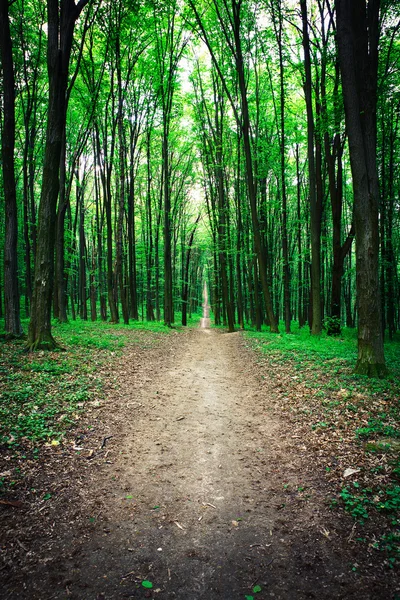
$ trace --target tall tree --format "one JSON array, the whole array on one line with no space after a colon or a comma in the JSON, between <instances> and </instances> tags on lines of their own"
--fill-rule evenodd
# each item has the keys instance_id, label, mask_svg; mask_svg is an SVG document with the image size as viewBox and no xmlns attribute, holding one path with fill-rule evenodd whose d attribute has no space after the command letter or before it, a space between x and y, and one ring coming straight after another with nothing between
<instances>
[{"instance_id":1,"label":"tall tree","mask_svg":"<svg viewBox=\"0 0 400 600\"><path fill-rule=\"evenodd\" d=\"M318 336L322 330L321 297L321 286L320 282L321 270L321 207L317 193L316 160L315 162L314 145L315 129L312 102L312 80L311 67L310 44L308 27L307 4L307 0L300 0L303 31L304 65L305 73L305 81L304 86L306 103L307 119L307 144L308 160L309 182L309 191L311 226L311 288L312 314L311 333Z\"/></svg>"},{"instance_id":2,"label":"tall tree","mask_svg":"<svg viewBox=\"0 0 400 600\"><path fill-rule=\"evenodd\" d=\"M170 161L171 157L170 142L171 125L173 114L173 100L176 87L178 65L187 42L184 37L184 31L182 22L180 22L178 6L176 2L160 7L158 2L154 0L154 28L158 68L159 84L158 92L161 100L162 118L162 155L163 177L163 207L164 229L164 322L167 326L171 326L174 320L173 309L172 242L171 207L171 185L170 178L171 170Z\"/></svg>"},{"instance_id":3,"label":"tall tree","mask_svg":"<svg viewBox=\"0 0 400 600\"><path fill-rule=\"evenodd\" d=\"M40 348L51 349L57 346L51 332L51 307L54 273L54 252L57 200L59 192L59 173L63 134L66 120L68 75L75 24L84 7L90 0L79 0L78 5L72 0L47 0L48 24L47 55L47 63L49 83L49 91L47 125L42 184L38 218L37 245L31 315L27 348L33 350Z\"/></svg>"},{"instance_id":4,"label":"tall tree","mask_svg":"<svg viewBox=\"0 0 400 600\"><path fill-rule=\"evenodd\" d=\"M4 120L2 136L2 163L5 206L5 238L4 261L4 288L5 330L6 335L10 337L20 337L23 333L20 317L20 302L18 286L18 263L17 252L18 230L14 156L15 144L15 87L12 45L8 8L9 0L0 0L0 53L3 75L4 109Z\"/></svg>"},{"instance_id":5,"label":"tall tree","mask_svg":"<svg viewBox=\"0 0 400 600\"><path fill-rule=\"evenodd\" d=\"M358 358L356 368L357 373L372 376L383 376L386 372L383 344L378 264L379 258L378 200L379 194L376 160L376 119L377 95L380 0L337 0L337 35L347 130L348 134L354 197L354 216L356 243L356 276L359 324L358 329Z\"/></svg>"}]
</instances>

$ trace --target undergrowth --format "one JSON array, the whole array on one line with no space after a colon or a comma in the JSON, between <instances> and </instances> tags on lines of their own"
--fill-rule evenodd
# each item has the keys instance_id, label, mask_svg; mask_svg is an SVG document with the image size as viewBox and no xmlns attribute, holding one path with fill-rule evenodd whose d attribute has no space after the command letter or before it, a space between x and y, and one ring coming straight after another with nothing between
<instances>
[{"instance_id":1,"label":"undergrowth","mask_svg":"<svg viewBox=\"0 0 400 600\"><path fill-rule=\"evenodd\" d=\"M112 357L119 353L127 342L138 344L142 348L148 348L157 342L157 335L167 335L172 331L159 322L132 322L128 325L83 321L78 319L64 324L54 322L52 328L53 334L63 351L24 353L25 340L5 341L0 339L0 450L7 452L11 450L24 452L26 447L36 447L43 443L58 444L68 430L76 424L87 405L98 402L103 393L100 372L102 365ZM194 324L199 317L194 314L190 324ZM28 321L23 321L24 331L28 330ZM150 331L153 335L143 335L143 331Z\"/></svg>"},{"instance_id":2,"label":"undergrowth","mask_svg":"<svg viewBox=\"0 0 400 600\"><path fill-rule=\"evenodd\" d=\"M247 331L243 334L251 347L260 353L261 360L268 365L271 373L277 374L285 401L284 410L290 413L293 419L301 421L323 445L341 449L342 458L353 462L346 465L358 468L349 480L343 477L344 466L337 467L336 483L339 495L332 502L332 506L344 508L361 526L365 526L375 533L367 539L369 546L385 553L387 564L391 567L400 560L400 539L398 530L400 507L400 334L392 342L385 344L385 353L389 374L385 379L372 379L354 374L357 352L357 335L355 330L344 328L341 336L332 337L323 332L321 336L311 336L307 327L300 329L294 325L292 334L272 334L266 330L261 332ZM326 474L331 478L334 467L326 466ZM359 464L352 464L357 460L356 455L360 458ZM333 461L339 463L339 456Z\"/></svg>"}]
</instances>

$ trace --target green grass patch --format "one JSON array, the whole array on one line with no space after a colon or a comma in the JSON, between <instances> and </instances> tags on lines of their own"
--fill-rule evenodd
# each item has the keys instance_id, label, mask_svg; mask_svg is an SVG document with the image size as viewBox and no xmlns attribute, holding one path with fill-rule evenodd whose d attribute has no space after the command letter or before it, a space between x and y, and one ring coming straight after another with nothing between
<instances>
[{"instance_id":1,"label":"green grass patch","mask_svg":"<svg viewBox=\"0 0 400 600\"><path fill-rule=\"evenodd\" d=\"M101 369L104 363L108 363L129 343L133 343L144 349L151 347L158 342L160 336L169 335L179 327L171 329L158 322L131 321L129 325L84 321L79 319L63 324L53 321L52 333L65 352L56 351L52 352L42 351L27 354L23 352L25 342L21 340L9 341L0 341L0 448L18 450L26 445L35 446L45 442L56 443L60 441L68 430L75 425L89 403L95 402L102 398L102 386ZM189 324L194 326L199 322L200 315L193 315ZM28 330L28 321L23 321L24 331Z\"/></svg>"}]
</instances>

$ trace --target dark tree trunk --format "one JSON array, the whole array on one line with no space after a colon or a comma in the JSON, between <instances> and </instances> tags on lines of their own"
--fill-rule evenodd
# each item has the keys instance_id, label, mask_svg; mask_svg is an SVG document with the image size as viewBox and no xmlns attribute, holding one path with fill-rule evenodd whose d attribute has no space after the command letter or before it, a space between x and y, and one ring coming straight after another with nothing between
<instances>
[{"instance_id":1,"label":"dark tree trunk","mask_svg":"<svg viewBox=\"0 0 400 600\"><path fill-rule=\"evenodd\" d=\"M173 320L173 299L172 276L172 258L171 235L171 200L169 174L169 155L168 132L167 124L165 121L164 125L163 144L162 148L164 180L164 243L164 325L171 327Z\"/></svg>"},{"instance_id":2,"label":"dark tree trunk","mask_svg":"<svg viewBox=\"0 0 400 600\"><path fill-rule=\"evenodd\" d=\"M194 226L191 232L187 243L185 260L183 272L182 293L182 325L187 327L187 311L188 303L189 281L189 274L190 260L194 238L198 223L202 214L200 213L197 218Z\"/></svg>"},{"instance_id":3,"label":"dark tree trunk","mask_svg":"<svg viewBox=\"0 0 400 600\"><path fill-rule=\"evenodd\" d=\"M284 311L285 329L286 333L290 333L291 315L290 282L291 276L290 272L288 242L287 210L286 161L285 114L285 96L284 77L283 42L282 38L283 32L283 20L281 0L277 2L277 10L278 14L276 17L274 2L271 3L276 38L278 47L279 59L280 102L280 131L278 132L280 145L280 178L282 197L282 245L283 265L284 287Z\"/></svg>"},{"instance_id":4,"label":"dark tree trunk","mask_svg":"<svg viewBox=\"0 0 400 600\"><path fill-rule=\"evenodd\" d=\"M305 322L303 304L303 298L304 296L303 289L307 283L304 281L303 272L302 243L301 195L301 181L300 176L299 153L299 145L296 143L296 167L297 189L297 245L298 255L297 268L298 290L297 304L298 316L298 322L300 328L304 326Z\"/></svg>"},{"instance_id":5,"label":"dark tree trunk","mask_svg":"<svg viewBox=\"0 0 400 600\"><path fill-rule=\"evenodd\" d=\"M109 162L107 162L106 155L107 138L104 141L105 159L104 172L102 170L102 177L104 200L106 223L107 268L107 297L110 310L110 323L119 323L119 318L118 307L114 285L113 268L113 238L112 215L112 201L111 180L112 168L114 153L115 127L113 127L112 142L110 153ZM101 157L100 147L98 147L98 157ZM99 144L99 137L97 134L98 144Z\"/></svg>"},{"instance_id":6,"label":"dark tree trunk","mask_svg":"<svg viewBox=\"0 0 400 600\"><path fill-rule=\"evenodd\" d=\"M379 193L376 160L376 122L379 18L380 4L379 0L370 0L367 7L365 0L337 0L337 35L347 130L348 134L354 196L354 218L356 241L356 274L358 313L358 358L356 368L357 373L372 376L383 376L386 372L383 343L378 263L379 253L378 202Z\"/></svg>"},{"instance_id":7,"label":"dark tree trunk","mask_svg":"<svg viewBox=\"0 0 400 600\"><path fill-rule=\"evenodd\" d=\"M60 322L67 322L67 302L66 289L65 266L65 238L64 234L65 218L69 202L70 189L66 190L66 145L65 132L64 130L60 163L60 195L57 216L56 245L56 279L57 283L56 288L58 296L58 318Z\"/></svg>"},{"instance_id":8,"label":"dark tree trunk","mask_svg":"<svg viewBox=\"0 0 400 600\"><path fill-rule=\"evenodd\" d=\"M393 234L393 222L395 206L395 183L394 179L395 163L395 140L397 139L399 122L399 105L397 108L397 118L395 118L393 108L391 109L389 144L389 162L388 185L388 200L387 223L386 255L387 257L387 320L389 339L393 341L393 336L396 331L395 312L395 282L396 264L394 251Z\"/></svg>"},{"instance_id":9,"label":"dark tree trunk","mask_svg":"<svg viewBox=\"0 0 400 600\"><path fill-rule=\"evenodd\" d=\"M123 229L125 210L125 180L126 152L125 135L123 123L123 107L121 62L119 36L116 37L116 62L118 86L118 122L117 126L119 147L119 191L118 214L117 228L116 251L116 278L118 282L123 316L124 324L129 325L129 316L127 292L124 280L123 241Z\"/></svg>"},{"instance_id":10,"label":"dark tree trunk","mask_svg":"<svg viewBox=\"0 0 400 600\"><path fill-rule=\"evenodd\" d=\"M23 333L20 317L20 302L18 286L18 272L17 241L18 229L14 158L15 140L15 94L14 71L8 9L9 4L8 0L0 0L0 51L3 75L4 111L4 122L2 136L2 161L5 207L5 237L4 260L4 302L5 332L7 337L20 337Z\"/></svg>"},{"instance_id":11,"label":"dark tree trunk","mask_svg":"<svg viewBox=\"0 0 400 600\"><path fill-rule=\"evenodd\" d=\"M146 203L146 220L145 227L147 228L146 261L146 321L154 321L153 296L153 269L154 263L153 252L153 228L151 182L152 178L151 173L151 122L148 123L147 142L147 180ZM158 314L157 320L159 320L159 316Z\"/></svg>"},{"instance_id":12,"label":"dark tree trunk","mask_svg":"<svg viewBox=\"0 0 400 600\"><path fill-rule=\"evenodd\" d=\"M303 32L304 63L305 69L305 92L307 115L308 162L309 180L310 213L311 219L311 290L312 314L311 333L318 336L322 330L321 297L320 275L321 269L320 264L321 211L321 207L318 201L316 185L317 183L314 150L314 121L312 105L312 87L311 70L310 47L307 16L307 4L306 0L300 0L302 16Z\"/></svg>"},{"instance_id":13,"label":"dark tree trunk","mask_svg":"<svg viewBox=\"0 0 400 600\"><path fill-rule=\"evenodd\" d=\"M132 150L130 167L129 172L128 212L128 259L129 281L129 293L130 301L129 305L130 311L130 317L135 320L139 319L138 309L137 288L136 248L135 233L135 181L134 152L135 144L133 127L131 125L131 132L130 145Z\"/></svg>"},{"instance_id":14,"label":"dark tree trunk","mask_svg":"<svg viewBox=\"0 0 400 600\"><path fill-rule=\"evenodd\" d=\"M28 338L28 349L46 348L51 349L57 346L51 332L51 307L54 273L54 252L57 202L59 191L59 169L62 145L62 138L65 125L67 104L66 96L69 66L75 22L88 0L80 0L76 6L74 0L61 0L60 7L58 0L47 0L48 14L48 32L47 61L49 81L49 94L47 126L42 184L38 220L37 245L35 261L35 272L31 316Z\"/></svg>"},{"instance_id":15,"label":"dark tree trunk","mask_svg":"<svg viewBox=\"0 0 400 600\"><path fill-rule=\"evenodd\" d=\"M100 212L100 181L96 170L94 174L95 192L96 218L97 253L98 265L98 284L100 303L100 313L102 321L107 321L107 308L106 295L104 287L104 271L103 248L103 236L104 214L104 207ZM100 158L97 153L96 132L94 132L93 139L93 153L94 151L95 164L102 173L102 170Z\"/></svg>"},{"instance_id":16,"label":"dark tree trunk","mask_svg":"<svg viewBox=\"0 0 400 600\"><path fill-rule=\"evenodd\" d=\"M243 236L243 227L241 206L240 187L240 138L238 138L238 166L236 186L237 217L236 248L236 267L237 289L237 299L238 321L240 329L244 329L243 289L242 282L242 270Z\"/></svg>"},{"instance_id":17,"label":"dark tree trunk","mask_svg":"<svg viewBox=\"0 0 400 600\"><path fill-rule=\"evenodd\" d=\"M223 165L223 156L222 152L223 142L222 136L223 108L223 101L221 96L218 92L215 81L214 86L215 120L215 133L214 137L215 143L215 176L218 198L217 214L218 222L218 250L220 274L222 289L222 299L225 310L224 314L227 318L228 329L229 333L234 331L234 318L231 300L229 290L227 256L227 217L228 209L225 191Z\"/></svg>"},{"instance_id":18,"label":"dark tree trunk","mask_svg":"<svg viewBox=\"0 0 400 600\"><path fill-rule=\"evenodd\" d=\"M246 175L251 214L255 251L259 267L259 271L266 309L271 331L276 333L279 331L272 305L270 290L268 285L266 260L263 251L258 219L256 191L254 180L250 133L250 123L243 55L242 51L240 25L241 24L240 11L240 3L232 0L234 38L236 66L240 94L242 118L241 121L244 149L246 169Z\"/></svg>"},{"instance_id":19,"label":"dark tree trunk","mask_svg":"<svg viewBox=\"0 0 400 600\"><path fill-rule=\"evenodd\" d=\"M78 264L79 272L78 283L79 315L82 320L88 320L87 305L87 276L86 271L87 251L85 231L85 218L84 195L85 185L84 178L81 182L79 179L79 173L77 170L76 175L77 210L79 211L79 255Z\"/></svg>"},{"instance_id":20,"label":"dark tree trunk","mask_svg":"<svg viewBox=\"0 0 400 600\"><path fill-rule=\"evenodd\" d=\"M329 145L328 135L326 133L325 138L325 153L328 169L330 198L331 202L333 235L332 238L332 251L333 255L332 278L331 301L330 311L331 321L328 328L328 334L336 335L340 334L341 328L341 312L342 280L344 272L344 262L347 255L350 250L354 236L354 226L353 224L343 244L342 243L342 216L343 196L342 189L343 185L342 181L343 177L342 157L343 147L341 143L339 134L335 135L332 151Z\"/></svg>"}]
</instances>

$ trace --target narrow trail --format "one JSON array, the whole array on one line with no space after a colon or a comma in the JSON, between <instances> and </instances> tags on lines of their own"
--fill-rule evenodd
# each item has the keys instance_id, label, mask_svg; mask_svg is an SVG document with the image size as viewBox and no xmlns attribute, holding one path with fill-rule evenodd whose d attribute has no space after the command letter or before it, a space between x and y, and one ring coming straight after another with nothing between
<instances>
[{"instance_id":1,"label":"narrow trail","mask_svg":"<svg viewBox=\"0 0 400 600\"><path fill-rule=\"evenodd\" d=\"M335 517L328 512L324 490L316 485L308 469L310 457L295 450L294 441L283 436L280 423L273 415L249 356L241 346L239 334L225 334L209 328L209 306L205 287L204 314L200 329L189 332L183 339L178 335L167 357L147 367L147 375L139 386L132 368L133 356L126 355L117 368L124 379L123 391L110 416L114 436L104 462L82 485L81 496L92 498L93 529L79 531L72 521L64 526L52 551L59 558L52 563L50 577L42 560L21 595L10 593L7 598L99 600L103 599L146 598L189 600L244 600L256 584L263 588L255 597L297 600L309 598L360 598L375 600L386 597L377 589L367 590L351 571L342 540L335 538ZM147 591L140 585L143 579L153 582L153 590Z\"/></svg>"}]
</instances>

